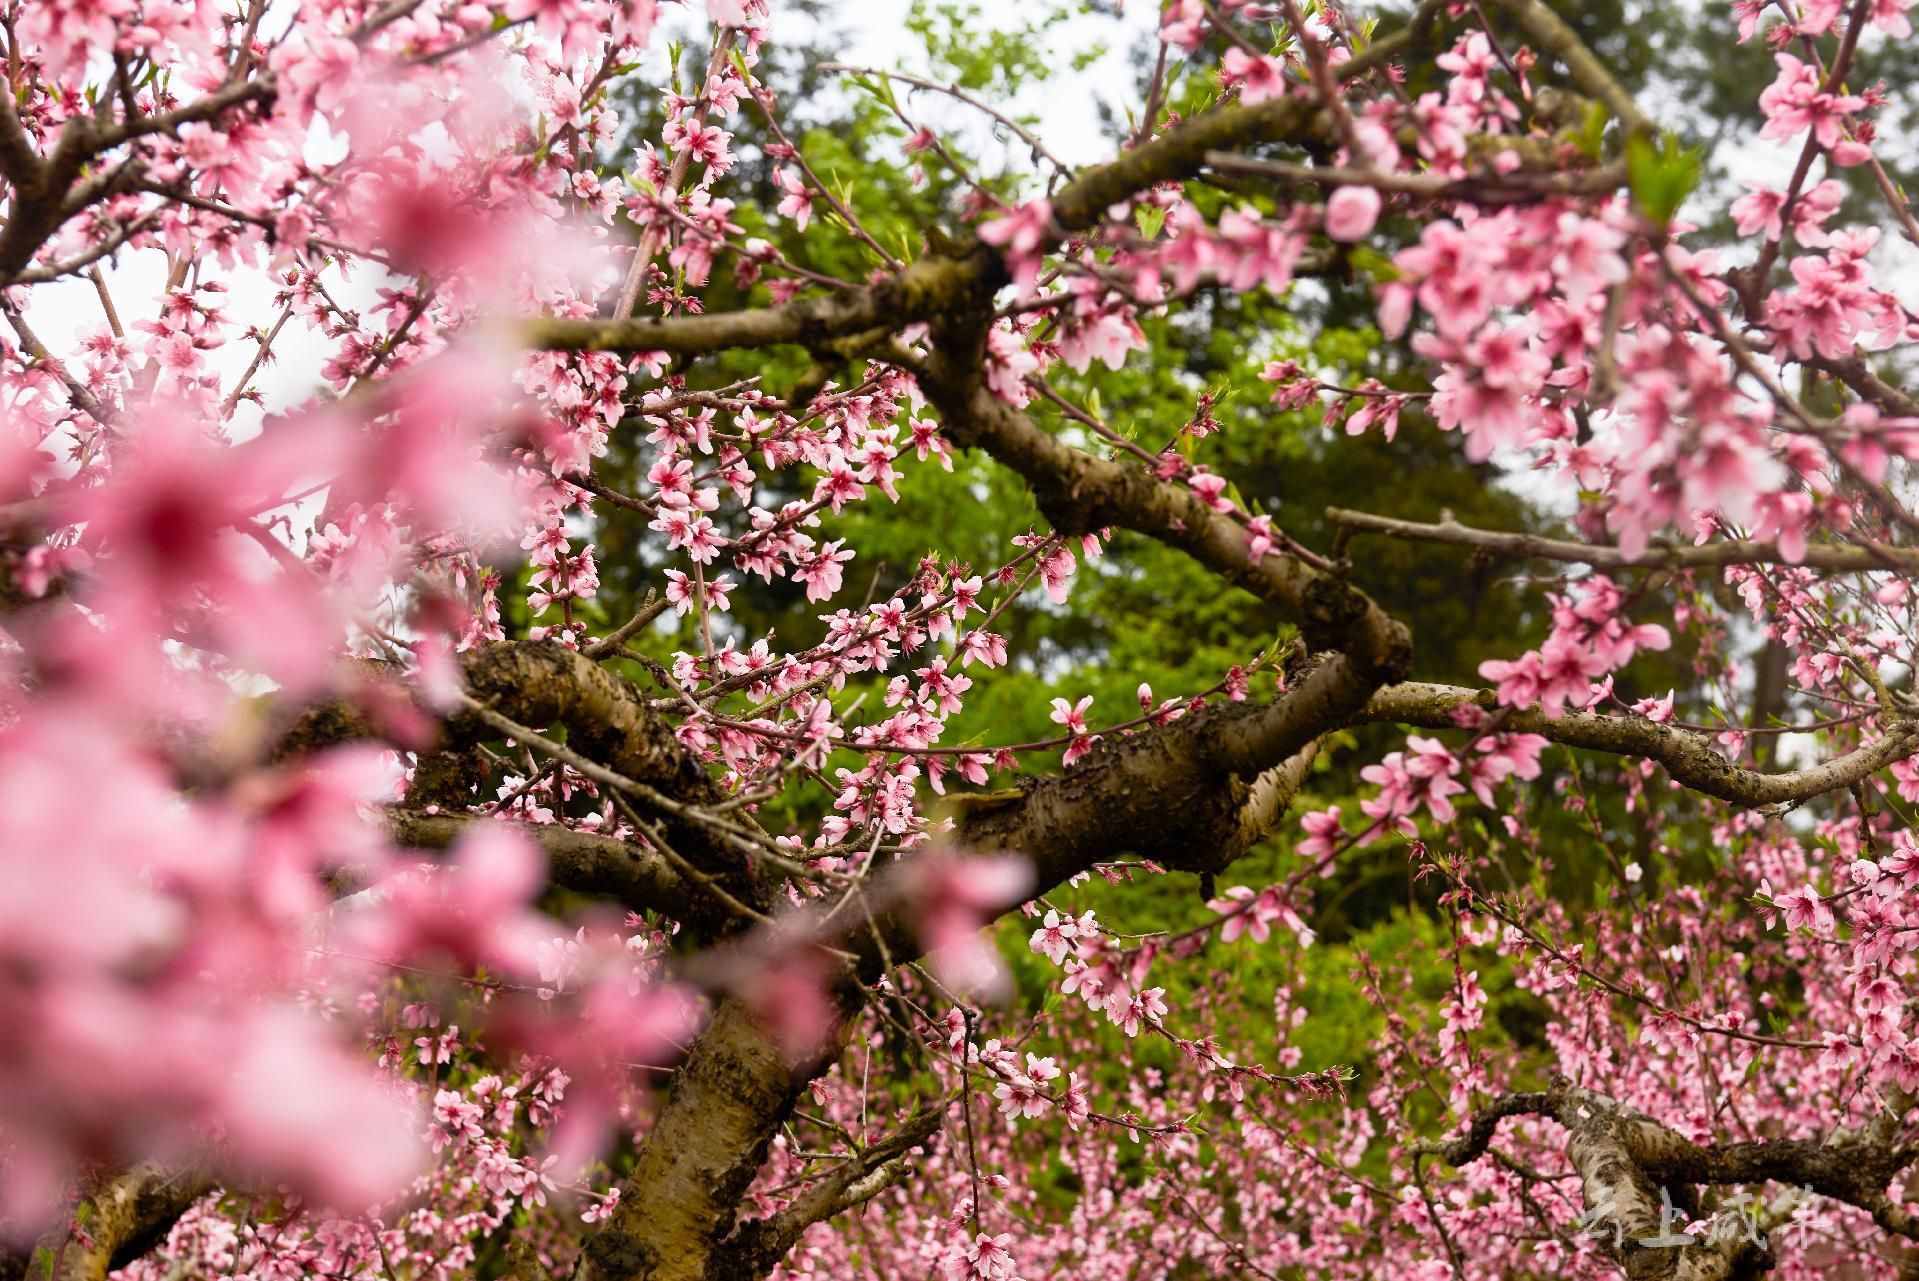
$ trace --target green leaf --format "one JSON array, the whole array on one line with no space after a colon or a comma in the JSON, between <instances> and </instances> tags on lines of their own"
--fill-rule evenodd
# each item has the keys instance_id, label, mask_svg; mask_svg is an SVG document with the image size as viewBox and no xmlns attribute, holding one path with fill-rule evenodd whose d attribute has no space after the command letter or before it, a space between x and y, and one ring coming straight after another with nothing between
<instances>
[{"instance_id":1,"label":"green leaf","mask_svg":"<svg viewBox=\"0 0 1919 1281\"><path fill-rule=\"evenodd\" d=\"M897 102L892 86L890 78L870 76L862 74L849 74L844 78L852 84L864 90L890 109L898 111Z\"/></svg>"},{"instance_id":2,"label":"green leaf","mask_svg":"<svg viewBox=\"0 0 1919 1281\"><path fill-rule=\"evenodd\" d=\"M1360 244L1351 247L1347 252L1348 260L1356 272L1369 281L1392 281L1400 278L1402 274L1387 255L1368 245Z\"/></svg>"},{"instance_id":3,"label":"green leaf","mask_svg":"<svg viewBox=\"0 0 1919 1281\"><path fill-rule=\"evenodd\" d=\"M1603 135L1610 118L1609 114L1603 103L1592 101L1587 104L1584 120L1581 127L1573 137L1583 155L1596 162L1600 157Z\"/></svg>"},{"instance_id":4,"label":"green leaf","mask_svg":"<svg viewBox=\"0 0 1919 1281\"><path fill-rule=\"evenodd\" d=\"M1167 211L1163 208L1151 205L1142 205L1136 210L1135 219L1143 238L1150 240L1157 238L1167 216Z\"/></svg>"},{"instance_id":5,"label":"green leaf","mask_svg":"<svg viewBox=\"0 0 1919 1281\"><path fill-rule=\"evenodd\" d=\"M1646 217L1662 227L1669 225L1686 198L1698 183L1702 168L1702 153L1697 149L1686 147L1669 131L1656 144L1641 134L1628 139L1629 180L1635 203Z\"/></svg>"}]
</instances>

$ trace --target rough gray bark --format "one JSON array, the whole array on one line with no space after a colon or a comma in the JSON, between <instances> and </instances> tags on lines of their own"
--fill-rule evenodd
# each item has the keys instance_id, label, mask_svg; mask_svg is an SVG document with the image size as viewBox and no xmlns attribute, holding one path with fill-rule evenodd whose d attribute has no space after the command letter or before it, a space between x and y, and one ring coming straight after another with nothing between
<instances>
[{"instance_id":1,"label":"rough gray bark","mask_svg":"<svg viewBox=\"0 0 1919 1281\"><path fill-rule=\"evenodd\" d=\"M59 1229L45 1237L24 1255L0 1253L0 1281L103 1281L109 1272L125 1266L162 1243L171 1227L193 1204L215 1189L209 1171L205 1166L175 1167L151 1163L95 1180L82 1187L86 1240Z\"/></svg>"},{"instance_id":2,"label":"rough gray bark","mask_svg":"<svg viewBox=\"0 0 1919 1281\"><path fill-rule=\"evenodd\" d=\"M1674 1207L1696 1207L1695 1186L1777 1183L1811 1190L1866 1210L1889 1232L1919 1240L1919 1220L1889 1196L1888 1187L1919 1153L1900 1137L1900 1122L1913 1101L1908 1096L1893 1100L1868 1126L1836 1132L1825 1141L1775 1139L1711 1145L1695 1144L1659 1122L1606 1096L1559 1077L1544 1091L1504 1095L1474 1115L1459 1138L1416 1146L1413 1157L1432 1156L1459 1167L1486 1154L1502 1120L1527 1114L1550 1118L1566 1131L1566 1157L1579 1177L1586 1214L1582 1224L1633 1281L1742 1281L1771 1268L1770 1256L1744 1233L1692 1232L1693 1242L1676 1244L1686 1213Z\"/></svg>"}]
</instances>

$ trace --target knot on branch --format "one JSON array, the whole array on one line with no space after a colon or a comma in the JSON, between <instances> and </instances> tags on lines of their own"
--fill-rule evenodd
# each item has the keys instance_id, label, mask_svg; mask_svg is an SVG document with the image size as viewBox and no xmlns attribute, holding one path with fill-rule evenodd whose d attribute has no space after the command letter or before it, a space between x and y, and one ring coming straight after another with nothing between
<instances>
[{"instance_id":1,"label":"knot on branch","mask_svg":"<svg viewBox=\"0 0 1919 1281\"><path fill-rule=\"evenodd\" d=\"M1397 684L1410 674L1413 657L1413 636L1404 623L1383 613L1367 595L1345 579L1328 574L1315 574L1308 580L1303 596L1300 629L1312 650L1333 649L1346 652L1367 678L1380 685Z\"/></svg>"}]
</instances>

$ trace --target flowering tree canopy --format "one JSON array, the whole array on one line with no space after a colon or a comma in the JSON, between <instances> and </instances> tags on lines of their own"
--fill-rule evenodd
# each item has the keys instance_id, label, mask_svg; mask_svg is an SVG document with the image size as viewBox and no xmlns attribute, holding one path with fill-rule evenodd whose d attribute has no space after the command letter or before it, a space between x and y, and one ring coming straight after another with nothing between
<instances>
[{"instance_id":1,"label":"flowering tree canopy","mask_svg":"<svg viewBox=\"0 0 1919 1281\"><path fill-rule=\"evenodd\" d=\"M979 85L830 65L897 132L886 178L933 195L911 234L835 167L774 91L780 0L0 0L0 314L0 1277L950 1278L1919 1276L1919 1023L1907 1030L1919 932L1918 695L1914 213L1899 179L1911 109L1859 69L1913 36L1905 0L1712 1L1724 40L1772 47L1753 145L1775 176L1726 198L1551 0L1427 0L1387 14L1329 0L1165 0L1132 112L1101 163L1073 164ZM1135 584L1145 615L1174 561L1239 621L1134 707L1088 691L1101 665L1022 638L1021 617L1073 619L1100 585ZM1517 623L1462 671L1415 640L1454 591L1399 592L1381 550L1411 542L1458 568L1519 562ZM1288 431L1388 460L1358 507L1242 486L1234 452ZM1493 527L1414 507L1418 448L1524 483L1566 519ZM1320 962L1361 866L1396 868L1410 906L1332 977ZM908 523L902 492L1023 514L978 538ZM1179 340L1257 353L1263 395L1227 404ZM1119 412L1124 378L1193 406L1182 422ZM951 120L987 121L1018 162L989 174ZM266 371L286 353L312 355L318 386L272 393ZM1337 307L1366 330L1356 353L1315 343ZM646 587L612 615L601 572ZM1246 298L1293 326L1232 327Z\"/></svg>"}]
</instances>

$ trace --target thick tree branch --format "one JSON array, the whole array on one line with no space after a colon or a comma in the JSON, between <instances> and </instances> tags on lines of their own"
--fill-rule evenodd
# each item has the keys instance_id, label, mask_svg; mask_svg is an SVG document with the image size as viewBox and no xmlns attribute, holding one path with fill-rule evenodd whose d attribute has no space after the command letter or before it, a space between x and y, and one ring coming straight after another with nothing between
<instances>
[{"instance_id":1,"label":"thick tree branch","mask_svg":"<svg viewBox=\"0 0 1919 1281\"><path fill-rule=\"evenodd\" d=\"M1066 444L943 359L942 370L925 388L942 414L945 431L956 443L979 448L1026 479L1041 511L1059 532L1073 536L1116 525L1149 535L1177 549L1268 603L1299 627L1312 649L1343 651L1356 673L1377 683L1402 678L1411 662L1411 639L1406 629L1349 582L1314 568L1297 557L1273 554L1254 560L1248 531L1185 488L1158 480L1136 465L1101 458Z\"/></svg>"},{"instance_id":2,"label":"thick tree branch","mask_svg":"<svg viewBox=\"0 0 1919 1281\"><path fill-rule=\"evenodd\" d=\"M160 1244L181 1216L214 1188L209 1169L203 1165L180 1168L148 1163L108 1177L84 1189L85 1237L60 1231L42 1241L26 1257L0 1253L0 1281L103 1281L110 1272L126 1266ZM51 1275L45 1270L57 1257L58 1267Z\"/></svg>"},{"instance_id":3,"label":"thick tree branch","mask_svg":"<svg viewBox=\"0 0 1919 1281\"><path fill-rule=\"evenodd\" d=\"M962 259L931 255L870 287L770 308L666 317L637 317L618 320L542 318L528 322L521 331L525 344L541 350L656 351L688 355L789 344L820 348L835 340L876 330L906 328L962 301L990 277L997 281L1000 268L997 256L981 247Z\"/></svg>"},{"instance_id":4,"label":"thick tree branch","mask_svg":"<svg viewBox=\"0 0 1919 1281\"><path fill-rule=\"evenodd\" d=\"M1029 781L1013 795L963 808L948 839L955 846L978 853L1019 853L1032 867L1035 894L1043 893L1104 861L1132 853L1201 877L1216 875L1245 853L1279 821L1305 776L1317 738L1344 723L1363 702L1370 688L1339 655L1328 656L1289 692L1265 706L1214 705L1153 730L1103 740L1069 771ZM922 955L913 890L917 859L894 864L864 892L880 909L871 920L822 907L811 909L815 923L796 922L797 930L858 957L860 978L873 982L887 967Z\"/></svg>"},{"instance_id":5,"label":"thick tree branch","mask_svg":"<svg viewBox=\"0 0 1919 1281\"><path fill-rule=\"evenodd\" d=\"M1672 1239L1683 1234L1668 1191L1664 1197L1648 1172L1634 1160L1630 1137L1633 1114L1601 1096L1560 1084L1555 1085L1555 1118L1569 1130L1566 1157L1579 1176L1587 1215L1587 1230L1600 1240L1602 1250L1621 1264L1631 1281L1725 1281L1755 1277L1763 1270L1764 1254L1738 1233L1681 1244Z\"/></svg>"},{"instance_id":6,"label":"thick tree branch","mask_svg":"<svg viewBox=\"0 0 1919 1281\"><path fill-rule=\"evenodd\" d=\"M1509 11L1539 51L1559 59L1584 93L1602 103L1627 131L1642 134L1654 132L1654 126L1632 97L1570 27L1541 0L1496 0Z\"/></svg>"},{"instance_id":7,"label":"thick tree branch","mask_svg":"<svg viewBox=\"0 0 1919 1281\"><path fill-rule=\"evenodd\" d=\"M694 1043L657 1121L640 1147L632 1174L614 1213L586 1243L575 1281L621 1281L629 1277L651 1281L702 1281L714 1277L757 1275L716 1268L719 1245L732 1233L740 1202L762 1165L770 1143L809 1081L840 1055L861 995L857 989L841 988L841 1018L810 1046L784 1046L739 997L722 998L708 1027Z\"/></svg>"},{"instance_id":8,"label":"thick tree branch","mask_svg":"<svg viewBox=\"0 0 1919 1281\"><path fill-rule=\"evenodd\" d=\"M758 912L766 909L770 893L756 863L742 850L740 838L706 816L727 799L717 780L679 743L671 725L626 683L586 656L554 642L502 642L462 655L463 672L471 699L524 727L563 730L566 748L624 781L640 809L656 817L666 841L730 896ZM389 736L367 711L384 689L376 669L371 693L359 701L331 701L303 708L279 739L273 755L281 760L343 741ZM446 719L439 749L422 753L418 773L430 778L438 791L430 799L449 805L464 773L460 756L477 744L502 737L502 729L471 710ZM723 932L737 914L679 876L654 880L650 863L626 868L603 862L589 879L607 875L632 890L658 889L681 902L687 923ZM728 814L734 825L751 825L745 814ZM414 796L412 808L429 798Z\"/></svg>"},{"instance_id":9,"label":"thick tree branch","mask_svg":"<svg viewBox=\"0 0 1919 1281\"><path fill-rule=\"evenodd\" d=\"M1476 1160L1486 1152L1501 1119L1533 1114L1554 1120L1568 1131L1567 1157L1580 1177L1587 1213L1581 1221L1633 1278L1719 1278L1752 1275L1764 1257L1743 1235L1695 1233L1691 1244L1651 1244L1683 1231L1672 1208L1675 1196L1689 1203L1691 1186L1777 1182L1805 1188L1869 1211L1883 1229L1919 1239L1915 1218L1888 1195L1888 1185L1915 1157L1912 1147L1891 1143L1900 1116L1888 1110L1891 1122L1835 1133L1828 1141L1769 1139L1723 1145L1694 1143L1649 1116L1560 1076L1547 1091L1503 1095L1470 1118L1466 1133L1454 1140L1416 1145L1413 1156L1435 1156L1456 1167ZM1905 1097L1896 1105L1902 1113L1912 1101Z\"/></svg>"},{"instance_id":10,"label":"thick tree branch","mask_svg":"<svg viewBox=\"0 0 1919 1281\"><path fill-rule=\"evenodd\" d=\"M1882 737L1838 758L1801 770L1769 774L1739 768L1725 759L1709 735L1659 724L1641 717L1570 712L1554 719L1536 708L1507 710L1501 726L1507 731L1534 733L1565 745L1658 762L1684 787L1745 807L1797 803L1843 788L1919 751L1919 725L1902 719L1889 726ZM1435 684L1407 683L1377 692L1350 723L1384 722L1438 729L1457 728L1456 712L1465 707L1492 708L1496 700L1491 690Z\"/></svg>"},{"instance_id":11,"label":"thick tree branch","mask_svg":"<svg viewBox=\"0 0 1919 1281\"><path fill-rule=\"evenodd\" d=\"M16 200L19 192L36 188L41 161L21 121L14 95L10 93L0 94L0 173L14 189Z\"/></svg>"}]
</instances>

